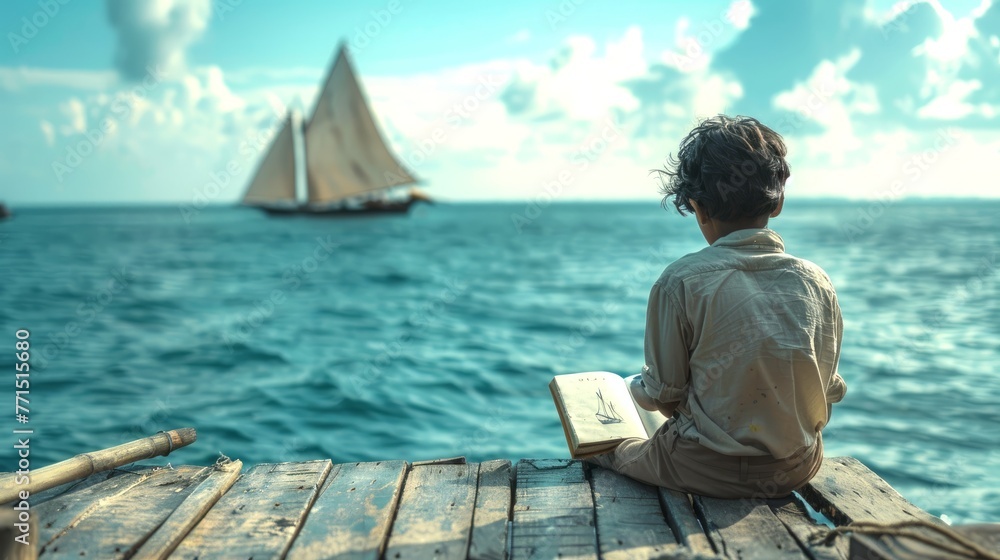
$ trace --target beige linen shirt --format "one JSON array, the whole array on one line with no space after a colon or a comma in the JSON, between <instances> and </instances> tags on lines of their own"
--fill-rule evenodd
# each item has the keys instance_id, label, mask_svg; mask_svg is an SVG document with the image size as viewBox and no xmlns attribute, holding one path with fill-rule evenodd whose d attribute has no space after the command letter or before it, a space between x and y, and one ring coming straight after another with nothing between
<instances>
[{"instance_id":1,"label":"beige linen shirt","mask_svg":"<svg viewBox=\"0 0 1000 560\"><path fill-rule=\"evenodd\" d=\"M770 229L746 229L731 233L701 251L684 256L667 267L652 288L648 304L645 340L645 365L641 374L646 392L661 404L661 410L676 409L681 437L695 441L722 454L744 456L771 455L780 460L812 446L819 432L828 423L831 404L842 400L847 388L837 371L843 328L840 308L830 279L818 265L786 254L780 235Z\"/></svg>"}]
</instances>

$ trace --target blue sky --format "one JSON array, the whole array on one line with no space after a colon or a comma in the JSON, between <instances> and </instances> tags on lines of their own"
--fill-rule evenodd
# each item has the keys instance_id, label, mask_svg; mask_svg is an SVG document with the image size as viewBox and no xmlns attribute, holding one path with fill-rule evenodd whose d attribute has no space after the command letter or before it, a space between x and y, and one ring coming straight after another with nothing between
<instances>
[{"instance_id":1,"label":"blue sky","mask_svg":"<svg viewBox=\"0 0 1000 560\"><path fill-rule=\"evenodd\" d=\"M845 196L855 198L997 195L982 171L1000 154L1000 7L987 0L883 1L732 0L693 2L563 0L559 2L512 1L502 4L390 0L350 3L177 0L125 1L38 0L0 4L0 28L6 36L0 59L0 197L10 204L234 202L239 198L286 107L310 107L338 42L345 40L386 136L431 194L447 200L656 198L656 184L648 170L658 167L697 120L721 112L756 116L786 136L793 171L788 196Z\"/></svg>"}]
</instances>

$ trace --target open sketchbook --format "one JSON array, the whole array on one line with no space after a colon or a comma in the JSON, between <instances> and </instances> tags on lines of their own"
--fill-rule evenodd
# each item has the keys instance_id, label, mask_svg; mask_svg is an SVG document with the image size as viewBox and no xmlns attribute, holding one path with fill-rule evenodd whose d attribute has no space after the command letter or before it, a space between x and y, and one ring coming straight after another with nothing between
<instances>
[{"instance_id":1,"label":"open sketchbook","mask_svg":"<svg viewBox=\"0 0 1000 560\"><path fill-rule=\"evenodd\" d=\"M635 403L624 379L615 373L607 372L588 372L555 376L549 385L566 437L572 458L583 458L613 450L623 439L632 437L647 438L657 430L667 419L661 413L646 411Z\"/></svg>"}]
</instances>

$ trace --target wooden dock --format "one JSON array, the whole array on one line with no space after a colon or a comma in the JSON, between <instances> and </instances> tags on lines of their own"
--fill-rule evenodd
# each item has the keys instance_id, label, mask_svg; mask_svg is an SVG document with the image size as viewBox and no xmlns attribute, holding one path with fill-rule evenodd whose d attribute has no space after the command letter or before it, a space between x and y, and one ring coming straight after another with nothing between
<instances>
[{"instance_id":1,"label":"wooden dock","mask_svg":"<svg viewBox=\"0 0 1000 560\"><path fill-rule=\"evenodd\" d=\"M30 505L40 558L180 558L187 559L240 558L505 559L538 558L623 559L650 558L844 559L865 550L865 558L892 558L871 553L881 545L875 536L868 537L871 550L841 534L824 544L831 527L815 522L799 500L720 500L654 488L579 461L525 459L513 464L503 460L464 464L385 462L335 464L328 460L257 465L244 471L238 461L211 467L132 467L98 474L35 496ZM827 457L818 476L800 493L805 501L840 526L857 520L942 522L903 499L894 489L856 459ZM981 541L999 548L996 532Z\"/></svg>"}]
</instances>

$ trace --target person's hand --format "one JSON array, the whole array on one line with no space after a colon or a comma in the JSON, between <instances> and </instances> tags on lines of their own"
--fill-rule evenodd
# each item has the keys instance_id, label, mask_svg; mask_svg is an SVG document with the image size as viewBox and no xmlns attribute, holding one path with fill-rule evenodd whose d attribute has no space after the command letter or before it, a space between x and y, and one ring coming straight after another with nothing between
<instances>
[{"instance_id":1,"label":"person's hand","mask_svg":"<svg viewBox=\"0 0 1000 560\"><path fill-rule=\"evenodd\" d=\"M646 410L654 412L659 410L658 402L654 399L645 391L645 387L640 374L636 374L625 379L633 399L640 407Z\"/></svg>"},{"instance_id":2,"label":"person's hand","mask_svg":"<svg viewBox=\"0 0 1000 560\"><path fill-rule=\"evenodd\" d=\"M657 410L664 416L668 418L672 418L679 403L675 402L671 403L659 403L657 400Z\"/></svg>"}]
</instances>

